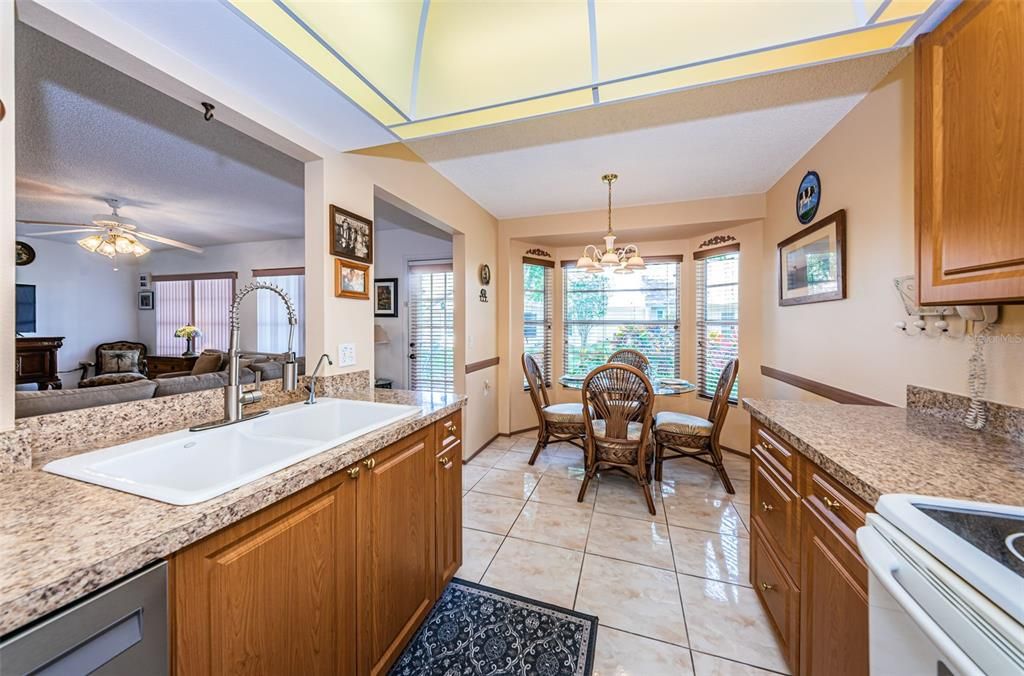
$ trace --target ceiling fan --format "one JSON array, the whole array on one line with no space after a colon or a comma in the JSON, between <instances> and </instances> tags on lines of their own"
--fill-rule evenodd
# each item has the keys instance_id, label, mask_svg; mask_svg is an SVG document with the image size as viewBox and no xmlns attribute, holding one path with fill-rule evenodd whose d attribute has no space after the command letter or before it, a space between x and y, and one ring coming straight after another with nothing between
<instances>
[{"instance_id":1,"label":"ceiling fan","mask_svg":"<svg viewBox=\"0 0 1024 676\"><path fill-rule=\"evenodd\" d=\"M91 224L17 219L17 223L36 226L66 228L61 230L32 233L32 236L51 236L75 233L94 233L78 240L78 244L88 251L113 258L118 254L142 256L151 250L138 240L151 241L169 245L196 253L203 253L203 249L177 240L139 231L134 220L119 215L120 200L113 198L103 198L113 213L93 215Z\"/></svg>"}]
</instances>

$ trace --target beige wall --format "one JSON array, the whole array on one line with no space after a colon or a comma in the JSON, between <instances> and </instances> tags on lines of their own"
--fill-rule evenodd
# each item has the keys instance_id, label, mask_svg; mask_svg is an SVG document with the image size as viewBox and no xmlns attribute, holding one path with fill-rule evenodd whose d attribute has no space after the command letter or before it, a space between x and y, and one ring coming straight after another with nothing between
<instances>
[{"instance_id":1,"label":"beige wall","mask_svg":"<svg viewBox=\"0 0 1024 676\"><path fill-rule=\"evenodd\" d=\"M767 192L763 280L764 364L894 404L904 405L907 383L966 394L967 363L972 343L964 338L909 336L894 328L895 321L907 319L893 286L893 277L914 273L914 205L913 70L912 57L906 59ZM776 244L802 228L794 214L795 191L806 170L817 170L823 183L819 217L844 208L847 213L847 300L802 306L778 307ZM1004 307L1000 341L988 346L988 399L1024 406L1024 346L1019 338L1024 332L1024 307ZM765 381L765 396L791 398L808 395L775 381ZM954 321L950 334L962 335L962 323Z\"/></svg>"},{"instance_id":2,"label":"beige wall","mask_svg":"<svg viewBox=\"0 0 1024 676\"><path fill-rule=\"evenodd\" d=\"M6 256L8 261L13 260L15 233L15 110L14 54L15 12L14 3L0 3L0 98L6 107L6 115L0 123L0 256ZM0 429L9 429L14 425L14 381L15 347L12 338L0 342L0 425ZM14 296L15 272L12 263L0 267L0 287L3 291L3 300L0 304L0 336L15 336L15 307Z\"/></svg>"}]
</instances>

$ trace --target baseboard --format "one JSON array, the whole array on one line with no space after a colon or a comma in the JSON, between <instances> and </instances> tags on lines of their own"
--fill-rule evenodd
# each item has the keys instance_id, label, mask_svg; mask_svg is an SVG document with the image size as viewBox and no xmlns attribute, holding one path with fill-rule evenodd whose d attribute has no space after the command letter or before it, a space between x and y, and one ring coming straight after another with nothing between
<instances>
[{"instance_id":1,"label":"baseboard","mask_svg":"<svg viewBox=\"0 0 1024 676\"><path fill-rule=\"evenodd\" d=\"M517 430L513 431L508 434L504 434L501 436L505 436L509 437L518 435L527 432L537 430L540 426L535 426Z\"/></svg>"},{"instance_id":2,"label":"baseboard","mask_svg":"<svg viewBox=\"0 0 1024 676\"><path fill-rule=\"evenodd\" d=\"M466 464L474 458L492 443L494 440L503 435L499 433L500 434L496 434L482 445L482 446L472 453L470 457L463 459L463 464Z\"/></svg>"},{"instance_id":3,"label":"baseboard","mask_svg":"<svg viewBox=\"0 0 1024 676\"><path fill-rule=\"evenodd\" d=\"M721 449L726 452L737 455L741 457L748 458L750 457L749 453L746 453L739 450L724 446L720 446Z\"/></svg>"}]
</instances>

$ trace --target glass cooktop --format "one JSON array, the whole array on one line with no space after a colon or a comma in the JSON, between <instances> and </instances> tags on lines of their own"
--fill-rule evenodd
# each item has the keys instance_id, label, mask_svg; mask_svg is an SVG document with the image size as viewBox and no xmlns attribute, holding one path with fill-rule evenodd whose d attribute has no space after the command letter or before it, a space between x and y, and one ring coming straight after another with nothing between
<instances>
[{"instance_id":1,"label":"glass cooktop","mask_svg":"<svg viewBox=\"0 0 1024 676\"><path fill-rule=\"evenodd\" d=\"M1024 517L930 505L915 504L916 508L926 515L1017 575L1024 578Z\"/></svg>"}]
</instances>

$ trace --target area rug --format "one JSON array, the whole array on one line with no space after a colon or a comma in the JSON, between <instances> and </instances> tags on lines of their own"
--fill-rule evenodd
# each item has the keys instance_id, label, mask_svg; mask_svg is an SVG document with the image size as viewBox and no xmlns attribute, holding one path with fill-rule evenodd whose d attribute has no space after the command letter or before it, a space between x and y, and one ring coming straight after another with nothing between
<instances>
[{"instance_id":1,"label":"area rug","mask_svg":"<svg viewBox=\"0 0 1024 676\"><path fill-rule=\"evenodd\" d=\"M598 618L460 579L454 578L390 672L394 676L475 676L479 675L558 676L588 676L592 673Z\"/></svg>"}]
</instances>

